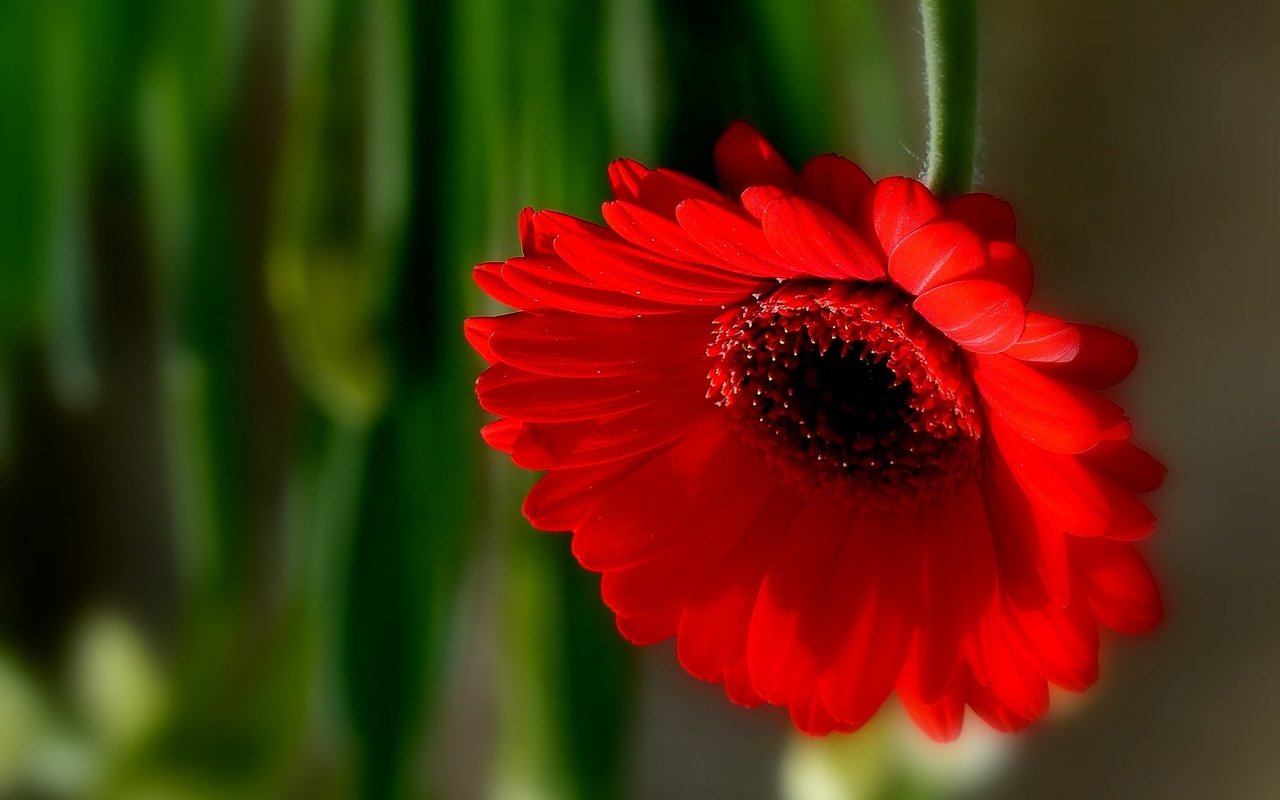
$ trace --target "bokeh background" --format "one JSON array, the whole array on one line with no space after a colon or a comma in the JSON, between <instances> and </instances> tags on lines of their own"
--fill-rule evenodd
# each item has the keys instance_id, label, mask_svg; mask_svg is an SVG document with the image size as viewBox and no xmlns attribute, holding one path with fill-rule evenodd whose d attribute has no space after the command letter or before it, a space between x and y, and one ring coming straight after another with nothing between
<instances>
[{"instance_id":1,"label":"bokeh background","mask_svg":"<svg viewBox=\"0 0 1280 800\"><path fill-rule=\"evenodd\" d=\"M731 119L750 118L795 161L833 149L853 156L873 175L918 173L924 138L919 22L914 4L889 0L192 0L0 1L0 796L20 798L607 798L1082 797L1280 797L1280 414L1280 7L1266 0L1144 2L983 0L981 185L1014 201L1022 237L1037 263L1039 307L1123 329L1139 341L1144 359L1120 393L1145 442L1171 466L1149 552L1162 574L1170 607L1167 625L1151 639L1106 643L1102 685L1016 740L976 735L940 754L905 736L891 715L863 735L815 743L790 736L781 714L737 709L677 669L671 647L625 647L562 537L529 532L516 510L530 479L483 452L471 385L480 365L459 336L464 316L490 311L469 281L470 265L516 252L516 212L526 204L597 218L607 160L623 154L709 178L711 142Z\"/></svg>"}]
</instances>

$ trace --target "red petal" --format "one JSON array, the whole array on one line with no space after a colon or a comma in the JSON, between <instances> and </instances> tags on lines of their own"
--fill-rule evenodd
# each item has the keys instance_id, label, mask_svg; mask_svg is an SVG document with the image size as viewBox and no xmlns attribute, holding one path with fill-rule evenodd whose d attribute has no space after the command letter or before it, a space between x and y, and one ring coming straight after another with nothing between
<instances>
[{"instance_id":1,"label":"red petal","mask_svg":"<svg viewBox=\"0 0 1280 800\"><path fill-rule=\"evenodd\" d=\"M696 243L725 263L734 265L737 271L745 275L774 278L788 277L796 274L794 269L779 258L756 221L721 205L698 200L690 200L680 204L675 214L681 226Z\"/></svg>"},{"instance_id":2,"label":"red petal","mask_svg":"<svg viewBox=\"0 0 1280 800\"><path fill-rule=\"evenodd\" d=\"M1149 509L1131 494L1084 466L1077 457L1050 452L1028 443L997 419L991 419L991 430L1000 454L1036 509L1050 524L1068 532L1083 536L1100 536L1129 540L1148 535L1154 526L1155 520Z\"/></svg>"},{"instance_id":3,"label":"red petal","mask_svg":"<svg viewBox=\"0 0 1280 800\"><path fill-rule=\"evenodd\" d=\"M714 161L717 174L728 195L739 196L748 186L771 185L789 189L794 182L794 172L773 146L750 125L741 120L731 124L721 136L714 147Z\"/></svg>"},{"instance_id":4,"label":"red petal","mask_svg":"<svg viewBox=\"0 0 1280 800\"><path fill-rule=\"evenodd\" d=\"M1111 481L1090 471L1095 477L1095 481L1106 497L1110 510L1110 521L1102 535L1110 538L1128 541L1139 539L1149 535L1154 529L1156 522L1154 515L1146 505L1132 494L1118 486Z\"/></svg>"},{"instance_id":5,"label":"red petal","mask_svg":"<svg viewBox=\"0 0 1280 800\"><path fill-rule=\"evenodd\" d=\"M1163 619L1163 605L1157 585L1150 569L1135 548L1129 544L1104 540L1078 539L1071 541L1073 556L1081 566L1084 586L1094 613L1102 624L1123 633L1140 633L1152 630Z\"/></svg>"},{"instance_id":6,"label":"red petal","mask_svg":"<svg viewBox=\"0 0 1280 800\"><path fill-rule=\"evenodd\" d=\"M1009 287L1025 304L1031 297L1034 285L1034 272L1029 258L1022 248L1005 242L990 242L987 246L988 263L980 273L982 277L999 282Z\"/></svg>"},{"instance_id":7,"label":"red petal","mask_svg":"<svg viewBox=\"0 0 1280 800\"><path fill-rule=\"evenodd\" d=\"M582 220L567 214L551 210L535 211L526 208L521 214L521 236L524 256L555 256L554 244L556 239L563 234L589 235L608 234L607 229L600 225Z\"/></svg>"},{"instance_id":8,"label":"red petal","mask_svg":"<svg viewBox=\"0 0 1280 800\"><path fill-rule=\"evenodd\" d=\"M975 629L995 593L995 565L986 510L975 482L967 481L951 496L922 508L921 527L924 571L922 581L922 614L914 645L916 688L922 702L933 703L941 697L958 665L962 640Z\"/></svg>"},{"instance_id":9,"label":"red petal","mask_svg":"<svg viewBox=\"0 0 1280 800\"><path fill-rule=\"evenodd\" d=\"M1014 210L1007 201L986 193L970 193L944 200L943 209L946 218L961 222L987 240L997 240L1005 242L1013 242L1016 237L1016 226Z\"/></svg>"},{"instance_id":10,"label":"red petal","mask_svg":"<svg viewBox=\"0 0 1280 800\"><path fill-rule=\"evenodd\" d=\"M775 186L752 186L743 191L741 195L741 204L746 211L757 219L761 219L767 206L780 198L792 196L789 193Z\"/></svg>"},{"instance_id":11,"label":"red petal","mask_svg":"<svg viewBox=\"0 0 1280 800\"><path fill-rule=\"evenodd\" d=\"M536 470L580 467L631 457L657 449L685 435L691 427L701 422L712 409L709 403L704 411L699 397L682 398L607 417L567 422L541 423L533 422L523 424L511 451L511 459L517 466Z\"/></svg>"},{"instance_id":12,"label":"red petal","mask_svg":"<svg viewBox=\"0 0 1280 800\"><path fill-rule=\"evenodd\" d=\"M501 276L510 287L529 299L526 304L539 311L560 310L595 316L630 318L641 315L670 314L681 310L668 304L640 300L611 289L597 285L571 268L559 258L539 256L509 259L502 267Z\"/></svg>"},{"instance_id":13,"label":"red petal","mask_svg":"<svg viewBox=\"0 0 1280 800\"><path fill-rule=\"evenodd\" d=\"M494 353L490 344L492 335L500 325L499 321L515 315L508 315L504 317L478 317L465 319L463 329L464 337L468 343L487 363L492 364L499 360L498 356Z\"/></svg>"},{"instance_id":14,"label":"red petal","mask_svg":"<svg viewBox=\"0 0 1280 800\"><path fill-rule=\"evenodd\" d=\"M498 317L468 319L463 328L468 341L492 363L500 360L531 372L564 377L600 377L633 373L652 365L699 361L704 358L710 320L698 316L680 315L640 319L608 319L570 314L544 314L516 313Z\"/></svg>"},{"instance_id":15,"label":"red petal","mask_svg":"<svg viewBox=\"0 0 1280 800\"><path fill-rule=\"evenodd\" d=\"M608 177L612 193L616 200L634 202L638 199L642 182L645 176L652 171L633 159L623 158L613 161L608 168Z\"/></svg>"},{"instance_id":16,"label":"red petal","mask_svg":"<svg viewBox=\"0 0 1280 800\"><path fill-rule=\"evenodd\" d=\"M1034 362L1065 362L1074 359L1079 353L1082 338L1078 327L1067 323L1057 318L1038 312L1028 312L1024 330L1018 341L1007 350L1006 354L1020 360Z\"/></svg>"},{"instance_id":17,"label":"red petal","mask_svg":"<svg viewBox=\"0 0 1280 800\"><path fill-rule=\"evenodd\" d=\"M817 692L810 688L808 693L790 702L788 708L793 724L801 731L811 736L825 736L836 731L847 732L852 731L854 727L845 724L834 718Z\"/></svg>"},{"instance_id":18,"label":"red petal","mask_svg":"<svg viewBox=\"0 0 1280 800\"><path fill-rule=\"evenodd\" d=\"M719 305L741 299L760 287L759 281L713 268L698 266L663 258L620 241L597 236L562 235L555 241L556 252L573 268L599 284L645 300L684 305Z\"/></svg>"},{"instance_id":19,"label":"red petal","mask_svg":"<svg viewBox=\"0 0 1280 800\"><path fill-rule=\"evenodd\" d=\"M1020 658L1015 646L1010 640L1009 619L1005 609L1002 605L993 611L999 637L996 663L991 672L990 688L998 701L1019 717L1028 720L1034 720L1041 716L1047 708L1049 701L1047 684L1044 678Z\"/></svg>"},{"instance_id":20,"label":"red petal","mask_svg":"<svg viewBox=\"0 0 1280 800\"><path fill-rule=\"evenodd\" d=\"M937 218L941 212L940 206L930 191L917 180L904 177L889 177L877 182L873 190L872 213L872 224L885 253L891 253L905 237L927 223Z\"/></svg>"},{"instance_id":21,"label":"red petal","mask_svg":"<svg viewBox=\"0 0 1280 800\"><path fill-rule=\"evenodd\" d=\"M986 250L982 240L958 222L936 222L923 226L905 237L891 253L888 263L888 271L893 280L909 292L918 295L940 285L954 281L982 268L986 262Z\"/></svg>"},{"instance_id":22,"label":"red petal","mask_svg":"<svg viewBox=\"0 0 1280 800\"><path fill-rule=\"evenodd\" d=\"M615 619L618 631L631 643L642 646L658 643L675 635L679 617L678 611L665 610L654 614L631 616L616 615Z\"/></svg>"},{"instance_id":23,"label":"red petal","mask_svg":"<svg viewBox=\"0 0 1280 800\"><path fill-rule=\"evenodd\" d=\"M952 742L960 735L964 718L964 703L960 692L953 684L937 703L927 704L909 691L898 691L903 706L909 715L924 732L937 742ZM965 685L965 676L961 674L955 683L961 686Z\"/></svg>"},{"instance_id":24,"label":"red petal","mask_svg":"<svg viewBox=\"0 0 1280 800\"><path fill-rule=\"evenodd\" d=\"M535 528L548 531L567 531L577 527L600 502L606 489L615 484L619 478L642 465L623 462L568 470L555 470L544 475L530 490L522 506L523 514Z\"/></svg>"},{"instance_id":25,"label":"red petal","mask_svg":"<svg viewBox=\"0 0 1280 800\"><path fill-rule=\"evenodd\" d=\"M1083 452L1097 444L1112 412L1098 402L1099 398L1058 382L1006 355L980 356L975 357L973 376L983 397L995 415L1003 420L1023 437L1039 446L1056 452L1073 453ZM1099 414L1106 414L1108 419L1101 419Z\"/></svg>"},{"instance_id":26,"label":"red petal","mask_svg":"<svg viewBox=\"0 0 1280 800\"><path fill-rule=\"evenodd\" d=\"M1010 622L1011 639L1023 659L1051 682L1070 691L1083 691L1096 682L1098 675L1098 631L1095 621L1086 604L1076 601L1063 609L1050 605L1034 610L1006 608Z\"/></svg>"},{"instance_id":27,"label":"red petal","mask_svg":"<svg viewBox=\"0 0 1280 800\"><path fill-rule=\"evenodd\" d=\"M786 704L812 690L820 666L812 622L823 611L836 557L849 528L851 511L838 497L825 497L812 501L793 521L772 561L756 599L748 635L748 665L753 686L760 695L772 703Z\"/></svg>"},{"instance_id":28,"label":"red petal","mask_svg":"<svg viewBox=\"0 0 1280 800\"><path fill-rule=\"evenodd\" d=\"M917 312L954 341L972 352L988 354L1001 352L1017 340L1024 326L1024 308L1018 297L1004 285L986 280L962 280L934 288L917 297L913 304Z\"/></svg>"},{"instance_id":29,"label":"red petal","mask_svg":"<svg viewBox=\"0 0 1280 800\"><path fill-rule=\"evenodd\" d=\"M488 445L499 451L510 453L514 446L515 441L521 430L522 424L516 420L503 419L487 424L480 429L482 437Z\"/></svg>"},{"instance_id":30,"label":"red petal","mask_svg":"<svg viewBox=\"0 0 1280 800\"><path fill-rule=\"evenodd\" d=\"M605 220L616 233L631 244L668 259L705 264L711 259L708 253L700 247L671 219L637 205L625 202L605 203L602 209Z\"/></svg>"},{"instance_id":31,"label":"red petal","mask_svg":"<svg viewBox=\"0 0 1280 800\"><path fill-rule=\"evenodd\" d=\"M1104 429L1102 437L1103 441L1127 441L1131 439L1133 435L1132 423L1125 417L1122 411L1115 417L1110 425Z\"/></svg>"},{"instance_id":32,"label":"red petal","mask_svg":"<svg viewBox=\"0 0 1280 800\"><path fill-rule=\"evenodd\" d=\"M1036 511L1031 500L1010 471L1010 465L998 449L993 448L987 463L989 477L983 486L998 564L1002 591L1019 607L1035 607L1048 601L1064 607L1070 599L1071 566L1067 554L1063 528L1050 522L1045 515ZM1032 453L1032 461L1019 465L1019 469L1034 470L1040 465ZM1024 474L1023 481L1037 480L1032 474ZM1106 522L1098 521L1097 527L1104 531Z\"/></svg>"},{"instance_id":33,"label":"red petal","mask_svg":"<svg viewBox=\"0 0 1280 800\"><path fill-rule=\"evenodd\" d=\"M531 253L537 245L537 238L532 221L537 212L531 207L525 207L519 212L518 219L518 229L523 253Z\"/></svg>"},{"instance_id":34,"label":"red petal","mask_svg":"<svg viewBox=\"0 0 1280 800\"><path fill-rule=\"evenodd\" d=\"M833 591L825 625L841 636L819 687L826 705L840 721L855 727L865 723L880 707L898 679L911 642L918 612L921 574L919 532L913 528L914 514L905 521L902 515L887 510L863 508L853 528L861 544L857 547L846 547L836 568ZM834 620L847 616L840 628Z\"/></svg>"},{"instance_id":35,"label":"red petal","mask_svg":"<svg viewBox=\"0 0 1280 800\"><path fill-rule=\"evenodd\" d=\"M1000 455L1008 466L1009 470L1039 513L1044 515L1048 521L1062 529L1079 535L1092 536L1102 535L1110 523L1110 505L1107 497L1091 474L1074 457L1047 451L1027 441L999 420L992 418L989 424Z\"/></svg>"},{"instance_id":36,"label":"red petal","mask_svg":"<svg viewBox=\"0 0 1280 800\"><path fill-rule=\"evenodd\" d=\"M806 504L794 490L779 487L766 501L758 518L746 527L746 535L733 554L718 570L708 573L703 587L690 601L683 613L678 634L677 655L682 665L692 674L704 680L725 680L727 691L736 702L761 701L750 686L746 663L747 633L759 586L778 546L779 530L784 530ZM731 686L730 671L748 690Z\"/></svg>"},{"instance_id":37,"label":"red petal","mask_svg":"<svg viewBox=\"0 0 1280 800\"><path fill-rule=\"evenodd\" d=\"M1008 354L1022 360L1037 363L1042 371L1089 389L1104 389L1119 383L1132 371L1137 359L1137 349L1132 341L1120 335L1099 327L1067 322L1048 315L1035 313L1028 316L1028 325L1021 340L1009 349Z\"/></svg>"},{"instance_id":38,"label":"red petal","mask_svg":"<svg viewBox=\"0 0 1280 800\"><path fill-rule=\"evenodd\" d=\"M727 208L733 204L722 194L706 184L682 173L667 169L656 169L645 175L641 184L637 204L668 219L675 219L675 211L679 204L686 200L697 199Z\"/></svg>"},{"instance_id":39,"label":"red petal","mask_svg":"<svg viewBox=\"0 0 1280 800\"><path fill-rule=\"evenodd\" d=\"M473 271L473 281L491 298L514 309L525 310L536 310L541 308L541 304L516 290L502 277L501 272L503 264L499 262L486 262L476 266Z\"/></svg>"},{"instance_id":40,"label":"red petal","mask_svg":"<svg viewBox=\"0 0 1280 800\"><path fill-rule=\"evenodd\" d=\"M1131 373L1137 361L1137 348L1133 341L1121 335L1097 326L1081 324L1075 324L1080 336L1080 347L1076 358L1064 363L1046 364L1043 368L1046 372L1070 381L1088 389L1100 390L1116 385Z\"/></svg>"},{"instance_id":41,"label":"red petal","mask_svg":"<svg viewBox=\"0 0 1280 800\"><path fill-rule=\"evenodd\" d=\"M640 562L679 541L681 536L697 536L699 526L686 517L692 514L702 519L711 517L720 508L707 502L708 493L723 489L734 490L732 479L747 478L741 456L742 445L730 437L718 422L708 422L682 438L678 444L636 468L609 492L606 498L574 533L572 550L583 566L594 571L615 570ZM654 503L654 498L664 498L660 505Z\"/></svg>"},{"instance_id":42,"label":"red petal","mask_svg":"<svg viewBox=\"0 0 1280 800\"><path fill-rule=\"evenodd\" d=\"M1003 459L992 452L987 460L987 478L982 484L997 563L1001 591L1019 606L1038 605L1046 601L1048 594L1045 580L1041 579L1042 566L1041 549L1036 516L1026 495L1016 482Z\"/></svg>"},{"instance_id":43,"label":"red petal","mask_svg":"<svg viewBox=\"0 0 1280 800\"><path fill-rule=\"evenodd\" d=\"M1017 503L1017 495L1022 495L1019 509L1026 508L1025 515L1020 517L1017 524L1023 526L1023 535L1031 538L1035 561L1033 574L1038 578L1047 601L1063 608L1070 600L1070 589L1072 569L1066 546L1066 536L1061 527L1050 523L1043 514L1037 513L1026 496L1016 487L1016 480L1008 474L1008 466L999 458L991 460L1000 474L1000 499L1009 507ZM1024 602L1019 607L1026 607L1038 603Z\"/></svg>"},{"instance_id":44,"label":"red petal","mask_svg":"<svg viewBox=\"0 0 1280 800\"><path fill-rule=\"evenodd\" d=\"M775 200L767 207L761 221L764 234L779 256L791 264L797 273L835 279L875 280L884 276L884 267L875 251L851 228L817 203L797 197L791 196Z\"/></svg>"},{"instance_id":45,"label":"red petal","mask_svg":"<svg viewBox=\"0 0 1280 800\"><path fill-rule=\"evenodd\" d=\"M1104 440L1092 449L1082 454L1081 458L1095 471L1109 478L1126 490L1136 493L1144 493L1154 491L1162 484L1167 471L1159 461L1127 440Z\"/></svg>"},{"instance_id":46,"label":"red petal","mask_svg":"<svg viewBox=\"0 0 1280 800\"><path fill-rule=\"evenodd\" d=\"M800 173L797 188L798 192L822 204L851 225L858 224L861 199L873 184L864 171L852 162L838 155L827 154L815 157L805 164Z\"/></svg>"},{"instance_id":47,"label":"red petal","mask_svg":"<svg viewBox=\"0 0 1280 800\"><path fill-rule=\"evenodd\" d=\"M704 385L705 371L696 361L675 370L668 368L647 369L620 376L593 378L570 378L547 376L522 370L505 363L494 364L482 374L475 385L481 407L493 414L533 422L557 422L590 419L634 410L667 401L674 396L697 397Z\"/></svg>"},{"instance_id":48,"label":"red petal","mask_svg":"<svg viewBox=\"0 0 1280 800\"><path fill-rule=\"evenodd\" d=\"M1024 730L1035 717L1026 717L1018 713L1000 698L994 689L981 685L975 681L971 683L967 693L967 701L981 719L994 729L1006 733L1012 733ZM1047 686L1044 694L1047 699ZM1039 683L1044 684L1043 678Z\"/></svg>"},{"instance_id":49,"label":"red petal","mask_svg":"<svg viewBox=\"0 0 1280 800\"><path fill-rule=\"evenodd\" d=\"M776 475L758 468L756 454L730 439L718 450L706 468L700 471L694 490L665 497L662 506L654 506L650 492L648 508L622 527L648 525L654 532L655 546L642 545L644 552L633 554L634 562L605 571L600 593L609 607L622 614L655 613L660 610L680 611L707 580L707 576L718 572L746 535L747 526L757 517L776 484ZM584 524L577 535L616 535L608 518L614 494L626 493L633 479L615 489L610 496ZM676 460L672 465L677 481L689 485L686 465ZM674 460L669 456L661 456L653 462L659 467ZM645 482L655 489L652 473ZM707 502L707 497L719 498L717 503Z\"/></svg>"}]
</instances>

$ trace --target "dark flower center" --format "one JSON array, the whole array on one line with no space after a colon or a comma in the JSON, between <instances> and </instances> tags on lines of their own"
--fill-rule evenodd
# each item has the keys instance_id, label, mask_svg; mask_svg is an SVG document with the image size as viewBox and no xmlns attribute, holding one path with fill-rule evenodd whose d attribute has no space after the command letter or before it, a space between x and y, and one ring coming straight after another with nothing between
<instances>
[{"instance_id":1,"label":"dark flower center","mask_svg":"<svg viewBox=\"0 0 1280 800\"><path fill-rule=\"evenodd\" d=\"M720 318L708 354L714 358L708 397L726 409L746 440L761 448L803 489L842 483L852 497L921 498L945 489L976 468L981 426L973 391L959 354L951 343L920 319L899 290L883 285L790 282L756 302L728 312Z\"/></svg>"}]
</instances>

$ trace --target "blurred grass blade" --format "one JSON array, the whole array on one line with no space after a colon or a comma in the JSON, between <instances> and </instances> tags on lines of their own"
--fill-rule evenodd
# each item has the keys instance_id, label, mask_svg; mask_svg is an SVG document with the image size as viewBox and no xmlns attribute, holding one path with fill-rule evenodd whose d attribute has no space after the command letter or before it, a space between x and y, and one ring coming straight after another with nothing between
<instances>
[{"instance_id":1,"label":"blurred grass blade","mask_svg":"<svg viewBox=\"0 0 1280 800\"><path fill-rule=\"evenodd\" d=\"M448 236L420 235L431 228L417 224L405 243L406 219L430 219L441 185L441 159L431 145L446 122L438 116L443 89L438 61L443 58L448 27L439 23L440 8L395 0L338 4L333 8L331 51L324 60L335 73L322 76L322 86L332 91L328 109L311 129L321 144L312 144L310 169L342 184L307 187L312 199L294 195L302 209L327 192L350 203L311 218L299 241L322 245L335 239L363 261L347 265L352 283L331 297L360 318L356 326L334 325L334 314L314 305L311 312L339 337L349 330L354 347L345 362L333 355L318 363L333 376L369 368L373 360L359 341L386 340L385 375L367 383L366 404L336 403L332 391L309 380L313 396L338 426L362 426L368 431L363 458L347 462L347 475L359 488L350 537L334 530L316 543L334 550L325 558L346 566L337 625L342 682L357 797L420 797L419 750L439 690L470 530L477 508L471 489L477 482L474 435L463 421L474 415L467 364L462 353L460 283L466 271L442 269ZM324 277L314 251L303 260L312 286ZM333 156L341 151L349 167L334 174ZM412 140L418 158L408 157Z\"/></svg>"},{"instance_id":2,"label":"blurred grass blade","mask_svg":"<svg viewBox=\"0 0 1280 800\"><path fill-rule=\"evenodd\" d=\"M97 86L86 85L94 77L112 73L88 71L84 26L88 23L80 3L67 2L48 6L47 44L42 72L46 80L43 93L47 103L45 127L49 137L45 180L50 192L46 221L46 318L50 368L53 384L61 402L72 408L82 409L94 401L100 388L92 350L91 299L94 295L89 237L86 141L89 124L85 99Z\"/></svg>"},{"instance_id":3,"label":"blurred grass blade","mask_svg":"<svg viewBox=\"0 0 1280 800\"><path fill-rule=\"evenodd\" d=\"M897 77L879 0L849 0L845 2L795 3L788 0L751 0L745 5L727 0L710 0L697 4L661 0L658 13L664 41L662 74L679 77L666 82L669 93L665 111L672 124L658 128L664 163L708 180L715 180L710 165L711 144L730 121L743 118L754 123L785 153L798 160L824 152L841 151L859 161L890 167L906 163L910 173L917 165L902 154L902 112L897 99Z\"/></svg>"},{"instance_id":4,"label":"blurred grass blade","mask_svg":"<svg viewBox=\"0 0 1280 800\"><path fill-rule=\"evenodd\" d=\"M777 126L787 131L796 153L810 155L837 149L863 163L874 162L886 169L903 161L904 124L894 66L878 0L850 0L805 4L781 0L753 0L756 27L766 61L769 91L776 99L767 103L783 115ZM907 163L907 173L917 165Z\"/></svg>"},{"instance_id":5,"label":"blurred grass blade","mask_svg":"<svg viewBox=\"0 0 1280 800\"><path fill-rule=\"evenodd\" d=\"M363 425L379 414L387 392L388 366L374 328L384 317L396 239L403 223L405 190L404 99L395 89L403 72L403 44L397 40L396 21L386 18L394 7L388 0L366 3L294 4L291 105L278 175L267 267L271 301L281 325L290 359L309 394L333 419Z\"/></svg>"},{"instance_id":6,"label":"blurred grass blade","mask_svg":"<svg viewBox=\"0 0 1280 800\"><path fill-rule=\"evenodd\" d=\"M44 232L48 227L47 213L51 206L43 176L50 158L47 154L47 126L51 113L44 107L46 79L41 79L50 56L42 52L48 7L34 3L0 3L0 115L4 121L0 129L0 260L0 365L7 361L17 340L33 331L40 310L41 250L46 246Z\"/></svg>"},{"instance_id":7,"label":"blurred grass blade","mask_svg":"<svg viewBox=\"0 0 1280 800\"><path fill-rule=\"evenodd\" d=\"M49 57L42 52L48 10L44 5L29 3L0 3L0 116L4 121L0 126L0 475L5 475L14 448L14 415L17 401L13 360L16 350L35 332L42 309L42 252L46 245L44 232L49 226L48 215L51 205L43 177L47 162L47 124L51 114L43 107L45 79L40 78Z\"/></svg>"},{"instance_id":8,"label":"blurred grass blade","mask_svg":"<svg viewBox=\"0 0 1280 800\"><path fill-rule=\"evenodd\" d=\"M276 518L292 388L278 357L278 335L267 312L262 268L266 186L273 158L270 109L279 105L279 67L272 62L280 28L268 7L230 0L213 4L156 4L146 18L155 34L131 45L145 56L130 99L118 101L133 131L151 228L150 243L163 386L162 411L174 526L184 590L171 670L173 717L151 761L134 778L162 796L199 791L206 796L275 797L293 780L312 668L303 621L285 593L274 552L281 534ZM121 7L118 14L136 29L135 8Z\"/></svg>"},{"instance_id":9,"label":"blurred grass blade","mask_svg":"<svg viewBox=\"0 0 1280 800\"><path fill-rule=\"evenodd\" d=\"M644 161L654 159L656 152L661 99L660 92L663 76L659 73L660 43L656 26L654 0L607 0L605 30L602 40L603 59L608 79L607 97L614 155L624 155Z\"/></svg>"},{"instance_id":10,"label":"blurred grass blade","mask_svg":"<svg viewBox=\"0 0 1280 800\"><path fill-rule=\"evenodd\" d=\"M415 767L425 719L430 715L442 670L466 540L463 535L473 510L460 489L472 479L455 459L441 454L462 452L470 442L454 416L441 412L449 398L440 385L427 382L405 388L372 435L357 520L358 535L351 550L345 612L342 618L344 685L353 732L359 797L419 797Z\"/></svg>"},{"instance_id":11,"label":"blurred grass blade","mask_svg":"<svg viewBox=\"0 0 1280 800\"><path fill-rule=\"evenodd\" d=\"M903 80L893 56L892 43L896 40L886 24L882 0L848 0L826 6L825 29L838 32L840 40L830 44L836 55L835 75L830 78L849 102L838 118L843 136L842 141L849 141L853 153L882 174L910 174L918 165L904 143L916 141L909 131L904 102Z\"/></svg>"},{"instance_id":12,"label":"blurred grass blade","mask_svg":"<svg viewBox=\"0 0 1280 800\"><path fill-rule=\"evenodd\" d=\"M819 10L828 3L796 3L789 0L751 0L755 13L755 30L761 42L768 93L774 98L770 104L778 118L758 120L769 130L778 129L774 136L789 135L789 144L799 153L815 153L831 149L833 141L841 141L840 122L843 118L844 103L840 93L831 91L842 85L836 76L837 50L830 45L842 32L831 27L828 15Z\"/></svg>"},{"instance_id":13,"label":"blurred grass blade","mask_svg":"<svg viewBox=\"0 0 1280 800\"><path fill-rule=\"evenodd\" d=\"M632 695L632 648L621 639L599 598L598 581L578 568L568 551L567 539L532 533L517 511L529 479L504 463L494 470L493 503L500 547L500 635L505 654L499 667L499 741L493 791L498 798L542 797L599 800L616 796ZM606 190L605 173L614 137L599 109L608 107L605 2L570 3L559 0L541 0L530 4L489 3L465 6L460 21L457 76L464 82L458 93L475 117L459 119L455 129L463 135L484 125L486 112L508 139L492 152L516 154L508 172L491 174L483 184L492 210L488 235L473 242L462 241L449 262L462 270L480 260L514 254L516 211L523 205L556 209L595 219ZM460 187L484 178L486 154L457 143L460 152L474 153L452 184ZM654 119L638 119L632 146L651 150ZM641 98L652 89L641 83L629 88L614 82L613 90ZM477 207L454 206L458 217L481 210ZM468 105L477 97L495 98L490 106ZM628 113L653 113L643 102ZM637 58L644 58L645 43L637 40ZM506 86L515 92L503 105Z\"/></svg>"}]
</instances>

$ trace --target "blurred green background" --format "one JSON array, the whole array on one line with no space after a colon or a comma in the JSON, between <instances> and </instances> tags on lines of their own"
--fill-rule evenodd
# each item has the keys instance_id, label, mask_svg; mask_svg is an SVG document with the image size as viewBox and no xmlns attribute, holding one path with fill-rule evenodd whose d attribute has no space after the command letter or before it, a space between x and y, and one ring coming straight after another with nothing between
<instances>
[{"instance_id":1,"label":"blurred green background","mask_svg":"<svg viewBox=\"0 0 1280 800\"><path fill-rule=\"evenodd\" d=\"M484 452L471 385L480 365L459 336L465 315L492 312L469 282L472 263L516 254L516 213L526 204L598 218L607 161L623 154L709 179L711 142L731 119L750 118L795 161L835 149L877 174L918 173L924 138L919 24L914 4L872 0L438 0L0 0L0 798L612 798L918 797L957 792L1004 798L1273 798L1280 793L1280 619L1275 610L1280 521L1274 488L1280 445L1279 343L1280 7L1258 0L1217 8L1195 2L983 2L982 186L1012 199L1038 270L1039 307L1115 326L1139 339L1144 363L1121 393L1144 440L1172 466L1153 552L1172 602L1167 628L1149 641L1111 643L1100 688L1015 742L978 737L942 756L913 757L890 719L863 735L818 744L790 738L780 713L741 711L678 670L670 647L624 647L597 597L595 578L574 567L565 538L529 532L517 509L530 480Z\"/></svg>"}]
</instances>

